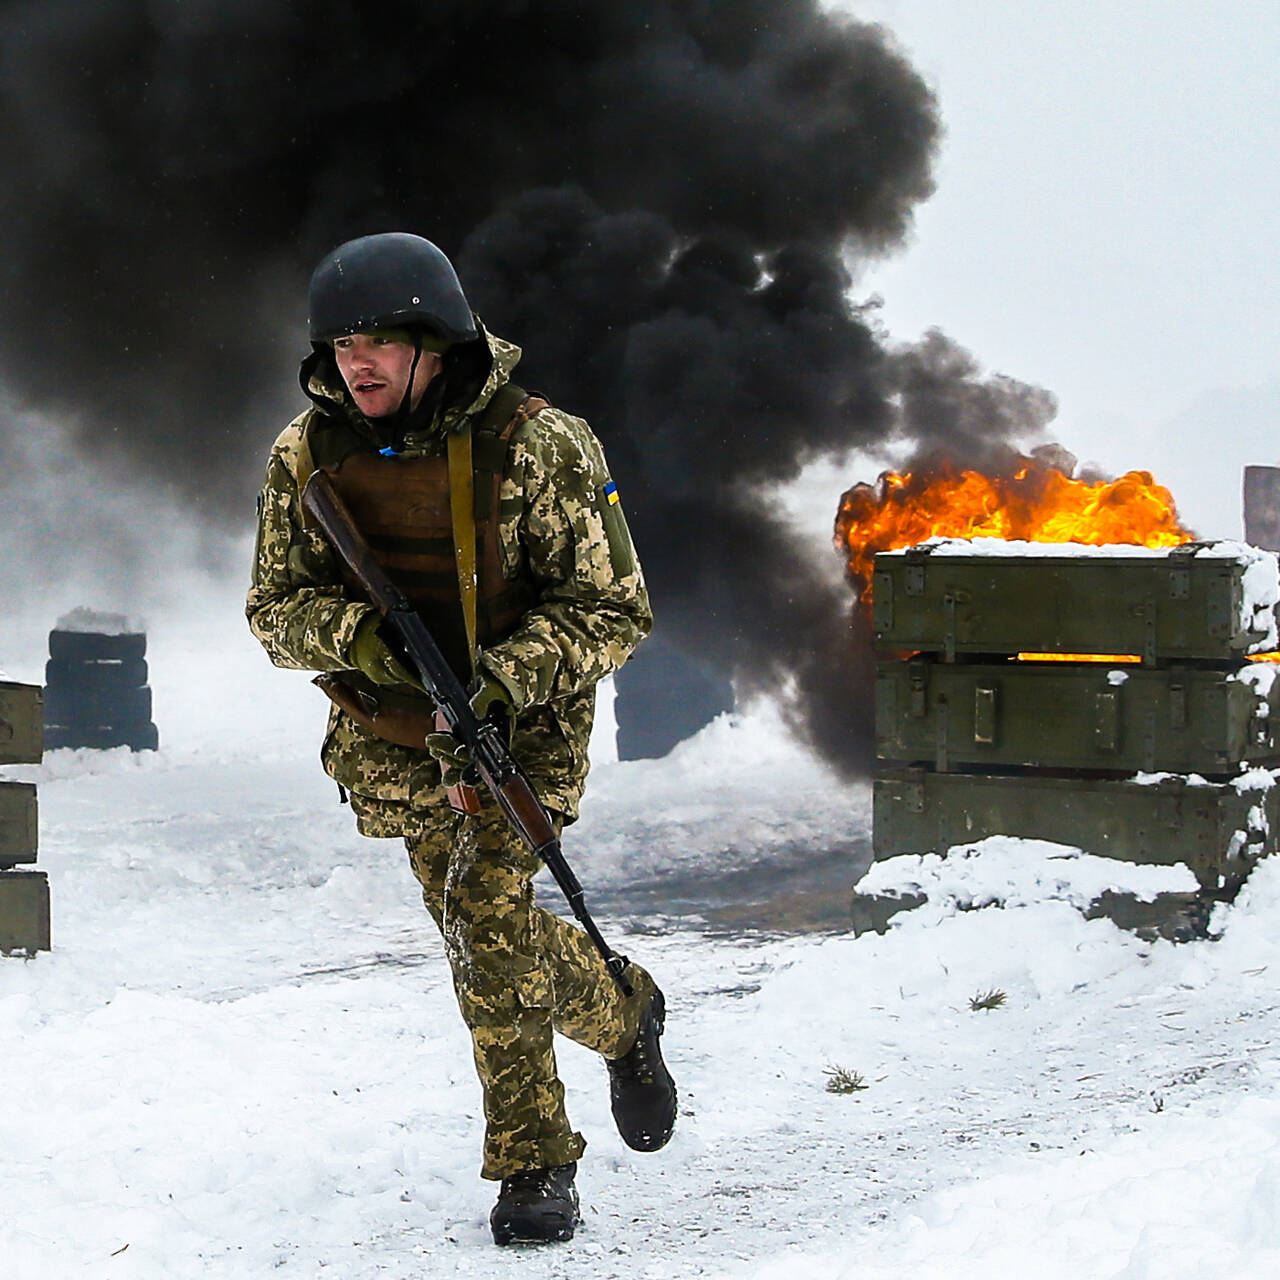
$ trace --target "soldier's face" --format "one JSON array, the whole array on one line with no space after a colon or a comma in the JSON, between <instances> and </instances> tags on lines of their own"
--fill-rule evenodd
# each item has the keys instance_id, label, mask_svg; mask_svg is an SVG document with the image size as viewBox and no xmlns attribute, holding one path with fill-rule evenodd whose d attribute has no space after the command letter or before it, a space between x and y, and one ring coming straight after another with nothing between
<instances>
[{"instance_id":1,"label":"soldier's face","mask_svg":"<svg viewBox=\"0 0 1280 1280\"><path fill-rule=\"evenodd\" d=\"M394 413L402 402L413 365L414 348L411 339L402 329L354 334L336 338L333 344L337 366L359 410L369 418L378 418ZM442 359L438 354L423 350L414 374L410 408L416 408L430 382L440 370Z\"/></svg>"}]
</instances>

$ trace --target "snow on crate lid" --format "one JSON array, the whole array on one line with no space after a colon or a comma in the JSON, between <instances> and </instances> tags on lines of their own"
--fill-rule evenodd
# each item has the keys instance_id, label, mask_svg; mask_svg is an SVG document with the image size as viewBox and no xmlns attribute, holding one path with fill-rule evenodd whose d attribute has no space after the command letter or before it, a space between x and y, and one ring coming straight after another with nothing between
<instances>
[{"instance_id":1,"label":"snow on crate lid","mask_svg":"<svg viewBox=\"0 0 1280 1280\"><path fill-rule=\"evenodd\" d=\"M129 617L123 614L100 612L83 607L78 607L57 620L55 630L63 632L88 633L103 635L145 634L145 623L143 619Z\"/></svg>"},{"instance_id":2,"label":"snow on crate lid","mask_svg":"<svg viewBox=\"0 0 1280 1280\"><path fill-rule=\"evenodd\" d=\"M883 556L905 555L911 551L926 551L932 555L955 556L1159 558L1188 555L1189 547L1152 548L1134 544L1115 543L1096 545L1068 542L1023 541L984 537L969 539L934 537L911 547L879 552ZM1276 554L1241 542L1223 540L1196 544L1192 554L1197 558L1231 559L1248 566L1265 562L1276 563Z\"/></svg>"}]
</instances>

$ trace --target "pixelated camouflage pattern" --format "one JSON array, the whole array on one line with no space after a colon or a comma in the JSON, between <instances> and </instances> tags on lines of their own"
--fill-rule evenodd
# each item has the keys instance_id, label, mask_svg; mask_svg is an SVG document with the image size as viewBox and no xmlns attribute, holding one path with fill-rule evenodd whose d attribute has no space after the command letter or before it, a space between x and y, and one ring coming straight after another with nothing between
<instances>
[{"instance_id":1,"label":"pixelated camouflage pattern","mask_svg":"<svg viewBox=\"0 0 1280 1280\"><path fill-rule=\"evenodd\" d=\"M512 437L499 493L499 538L505 574L514 575L523 555L541 587L540 600L506 640L483 653L482 662L511 692L520 710L513 749L547 806L575 818L586 775L596 682L619 667L650 628L651 614L644 580L619 509L605 494L610 478L601 448L585 421L548 407L517 428ZM302 516L298 477L309 468L303 436L313 408L286 427L271 451L260 501L253 578L246 609L251 629L277 666L332 672L350 668L348 650L356 628L373 606L348 594L323 533ZM334 708L321 754L325 768L350 794L360 830L370 836L411 835L423 825L416 811L444 803L438 768L427 752L398 746L369 735ZM444 452L446 431L466 417L477 418L519 361L520 348L487 334L494 359L489 378L471 406L448 408L428 432L405 440L406 456L433 456ZM374 443L376 432L354 407L343 385L317 374L309 387L314 398L330 401Z\"/></svg>"},{"instance_id":2,"label":"pixelated camouflage pattern","mask_svg":"<svg viewBox=\"0 0 1280 1280\"><path fill-rule=\"evenodd\" d=\"M569 1124L552 1048L555 1030L608 1057L629 1049L654 986L646 973L633 967L636 996L626 1001L584 933L534 904L532 879L541 864L522 845L491 800L475 818L462 818L447 807L437 764L427 752L383 742L333 706L321 752L324 767L348 792L360 831L369 836L403 836L428 909L441 930L484 1093L486 1119L483 1176L490 1178L577 1160L586 1145ZM623 663L651 624L647 592L619 509L607 500L608 473L599 444L582 420L548 408L515 429L499 493L499 539L505 573L514 574L523 556L542 587L540 599L508 639L483 654L484 665L511 691L519 710L512 749L551 810L572 819L587 771L595 683ZM311 467L304 436L311 409L282 432L271 453L260 502L253 579L246 606L250 627L277 666L324 671L349 670L351 638L372 607L348 594L325 536L302 516L300 485ZM444 451L445 431L466 414L479 415L520 358L518 347L489 337L495 362L486 386L470 407L448 411L423 438L408 437L405 453L430 456ZM374 445L377 433L355 410L342 386L314 378L312 397L331 400Z\"/></svg>"},{"instance_id":3,"label":"pixelated camouflage pattern","mask_svg":"<svg viewBox=\"0 0 1280 1280\"><path fill-rule=\"evenodd\" d=\"M650 976L636 965L629 968L636 995L626 1000L583 931L535 905L532 879L541 864L513 835L497 807L488 802L479 816L464 818L438 806L431 810L435 820L405 841L414 874L422 885L424 902L443 935L459 1005L472 1036L474 1057L483 1090L486 1122L482 1176L496 1180L521 1170L562 1164L579 1159L586 1143L568 1122L553 1049L553 1031L608 1057L619 1057L631 1047L654 988Z\"/></svg>"}]
</instances>

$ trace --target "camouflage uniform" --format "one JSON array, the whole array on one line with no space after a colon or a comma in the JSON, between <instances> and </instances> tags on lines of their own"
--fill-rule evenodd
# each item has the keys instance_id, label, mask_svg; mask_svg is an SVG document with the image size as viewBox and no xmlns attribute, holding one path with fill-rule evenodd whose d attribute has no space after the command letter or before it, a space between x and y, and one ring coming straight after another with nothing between
<instances>
[{"instance_id":1,"label":"camouflage uniform","mask_svg":"<svg viewBox=\"0 0 1280 1280\"><path fill-rule=\"evenodd\" d=\"M448 807L436 761L425 751L385 742L333 707L320 758L348 797L363 835L404 838L427 907L444 936L460 1007L471 1032L487 1117L483 1176L491 1178L576 1160L585 1145L566 1118L552 1047L553 1028L607 1057L620 1056L630 1045L653 987L647 973L632 965L637 995L624 1001L584 933L533 904L532 878L539 868L490 803L475 818L461 818ZM573 821L587 773L595 684L620 666L652 624L646 589L620 510L608 499L609 479L601 448L584 421L549 407L516 428L507 451L499 493L499 536L504 574L513 578L523 558L539 586L539 599L508 638L484 651L482 663L521 699L512 748L549 809ZM299 492L312 465L305 432L317 408L300 415L277 439L268 462L247 612L251 629L278 666L327 672L348 670L351 637L373 607L343 587L338 564L321 531L303 517ZM428 431L405 439L404 456L439 456L448 431L479 417L519 360L519 348L485 334L493 359L488 379L471 404L443 407ZM309 395L330 414L340 414L376 448L376 430L355 408L336 370L322 361L308 382Z\"/></svg>"}]
</instances>

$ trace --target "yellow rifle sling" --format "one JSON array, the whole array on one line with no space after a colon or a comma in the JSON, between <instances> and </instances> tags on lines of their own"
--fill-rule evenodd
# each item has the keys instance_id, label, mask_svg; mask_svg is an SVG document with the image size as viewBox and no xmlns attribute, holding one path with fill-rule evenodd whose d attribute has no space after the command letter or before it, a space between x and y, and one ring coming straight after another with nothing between
<instances>
[{"instance_id":1,"label":"yellow rifle sling","mask_svg":"<svg viewBox=\"0 0 1280 1280\"><path fill-rule=\"evenodd\" d=\"M451 520L458 579L472 678L476 672L477 646L477 596L478 592L474 480L471 428L468 423L448 436L447 447Z\"/></svg>"}]
</instances>

